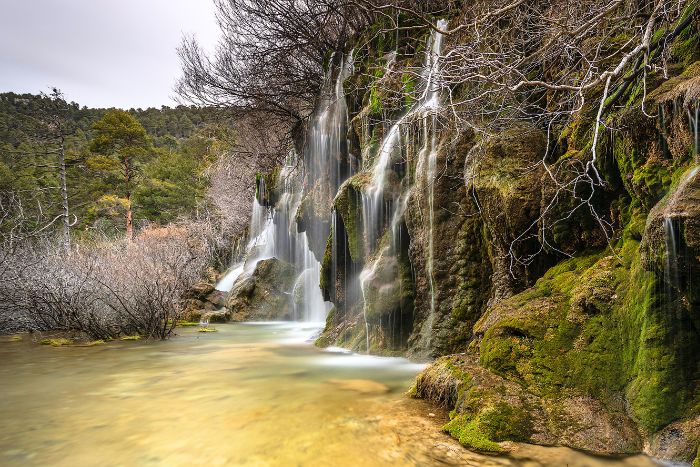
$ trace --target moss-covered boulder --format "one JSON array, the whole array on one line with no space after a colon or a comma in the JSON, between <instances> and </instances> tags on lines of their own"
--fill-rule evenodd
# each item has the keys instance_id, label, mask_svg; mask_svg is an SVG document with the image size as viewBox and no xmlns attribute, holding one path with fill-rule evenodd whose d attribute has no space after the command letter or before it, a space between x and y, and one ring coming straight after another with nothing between
<instances>
[{"instance_id":1,"label":"moss-covered boulder","mask_svg":"<svg viewBox=\"0 0 700 467\"><path fill-rule=\"evenodd\" d=\"M473 355L461 355L440 358L419 375L412 390L413 396L430 399L452 409L450 420L443 429L471 449L489 452L500 452L508 448L502 441L523 441L546 445L564 445L588 451L611 455L629 454L638 452L641 448L641 443L634 426L624 412L624 408L620 405L616 411L610 411L596 399L577 392L564 392L555 398L542 398L530 392L520 384L484 368Z\"/></svg>"},{"instance_id":2,"label":"moss-covered boulder","mask_svg":"<svg viewBox=\"0 0 700 467\"><path fill-rule=\"evenodd\" d=\"M340 188L333 202L333 207L342 220L342 224L344 228L348 250L350 254L350 259L355 262L362 263L366 254L366 248L364 234L362 193L366 188L370 182L370 174L363 172L352 177L345 182Z\"/></svg>"},{"instance_id":3,"label":"moss-covered boulder","mask_svg":"<svg viewBox=\"0 0 700 467\"><path fill-rule=\"evenodd\" d=\"M474 327L475 339L464 356L440 360L419 377L417 395L440 400L455 411L447 430L472 446L475 439L492 448L486 441L498 441L503 437L485 428L480 414L484 407L511 407L513 411L526 410L533 424L526 440L543 444L555 443L589 451L617 455L638 452L646 441L648 452L669 458L691 460L690 453L698 443L695 428L700 407L700 392L695 382L699 379L697 355L700 338L682 306L664 302L662 273L645 269L639 242L626 235L617 250L583 256L565 261L551 269L532 287L491 307ZM457 396L444 397L444 377L430 376L436 365L450 368ZM478 406L463 403L465 388L478 394ZM515 433L503 439L521 439L523 433Z\"/></svg>"},{"instance_id":4,"label":"moss-covered boulder","mask_svg":"<svg viewBox=\"0 0 700 467\"><path fill-rule=\"evenodd\" d=\"M227 300L227 307L230 312L232 321L263 321L292 319L292 307L291 294L296 274L295 268L290 264L274 258L259 261L253 272L238 279L231 291Z\"/></svg>"}]
</instances>

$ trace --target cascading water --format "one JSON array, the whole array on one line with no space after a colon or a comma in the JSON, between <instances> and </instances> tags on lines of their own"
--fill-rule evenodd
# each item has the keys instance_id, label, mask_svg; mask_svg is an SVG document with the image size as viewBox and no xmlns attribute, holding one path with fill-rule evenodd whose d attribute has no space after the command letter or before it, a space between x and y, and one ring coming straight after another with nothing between
<instances>
[{"instance_id":1,"label":"cascading water","mask_svg":"<svg viewBox=\"0 0 700 467\"><path fill-rule=\"evenodd\" d=\"M372 251L377 245L381 229L391 218L392 245L395 243L399 223L402 219L413 187L407 183L397 200L385 201L387 177L392 162L398 159L398 155L403 151L401 127L418 116L423 135L424 145L420 152L415 174L423 174L429 189L429 211L430 218L427 269L429 277L431 304L430 314L426 321L428 329L422 335L430 336L434 319L435 303L433 264L433 227L434 195L433 183L437 172L437 150L436 121L440 105L439 100L440 85L436 78L439 72L439 60L442 50L443 35L433 30L429 40L429 45L421 75L424 85L423 91L416 104L389 129L380 145L371 172L371 181L363 197L363 221L368 252ZM386 253L387 247L383 247L373 259L367 262L359 277L363 300L363 316L365 321L367 353L369 352L368 293L367 288L376 274L378 263ZM447 26L447 20L440 20L437 25L439 30ZM394 60L388 60L387 69L392 66Z\"/></svg>"},{"instance_id":2,"label":"cascading water","mask_svg":"<svg viewBox=\"0 0 700 467\"><path fill-rule=\"evenodd\" d=\"M330 306L323 298L319 285L321 266L311 244L311 238L324 240L328 236L329 226L324 225L322 220L312 217L305 222L304 231L299 231L297 223L298 215L305 197L315 195L330 201L341 183L353 173L355 165L347 150L347 126L348 114L342 83L352 71L352 54L342 59L334 83L331 78L333 67L329 70L324 91L310 126L303 165L293 151L288 157L276 181L279 192L279 199L274 207L264 206L259 200L268 199L264 178L259 179L252 210L249 240L244 261L234 264L227 275L216 285L218 290L229 291L234 288L237 281L254 273L258 263L264 259L275 258L293 265L298 274L290 294L294 320L319 322L324 320Z\"/></svg>"},{"instance_id":3,"label":"cascading water","mask_svg":"<svg viewBox=\"0 0 700 467\"><path fill-rule=\"evenodd\" d=\"M429 212L428 235L428 248L426 262L426 269L430 292L430 312L425 323L426 330L420 334L423 336L423 348L429 348L434 324L436 303L434 268L434 202L435 184L437 173L437 117L440 107L439 95L440 85L435 79L438 70L438 62L442 50L443 34L435 33L431 36L430 53L427 57L424 78L427 83L424 97L425 103L422 109L422 128L424 145L420 153L416 173L425 173L425 183L428 189L428 208ZM447 25L446 20L440 20L437 25L439 30L443 30Z\"/></svg>"},{"instance_id":4,"label":"cascading water","mask_svg":"<svg viewBox=\"0 0 700 467\"><path fill-rule=\"evenodd\" d=\"M664 265L664 279L665 288L664 299L669 313L675 312L675 292L679 285L678 268L678 255L676 239L677 237L673 219L665 215L663 222L665 237L666 255Z\"/></svg>"},{"instance_id":5,"label":"cascading water","mask_svg":"<svg viewBox=\"0 0 700 467\"><path fill-rule=\"evenodd\" d=\"M273 216L269 209L261 205L259 199L267 198L267 189L263 178L259 178L256 190L256 195L253 200L249 230L248 242L243 253L234 255L236 261L216 286L216 290L230 292L234 285L244 272L248 274L253 272L259 261L272 257L275 242Z\"/></svg>"},{"instance_id":6,"label":"cascading water","mask_svg":"<svg viewBox=\"0 0 700 467\"><path fill-rule=\"evenodd\" d=\"M696 159L696 162L700 163L700 147L700 134L699 130L700 124L700 100L694 100L696 101L687 104L687 113L689 125L693 139L694 151L694 155Z\"/></svg>"},{"instance_id":7,"label":"cascading water","mask_svg":"<svg viewBox=\"0 0 700 467\"><path fill-rule=\"evenodd\" d=\"M304 195L309 197L314 206L329 206L342 183L356 172L357 160L349 153L347 136L348 130L348 113L343 84L353 70L353 50L346 56L341 57L339 66L330 68L325 80L319 101L309 126L304 154ZM304 226L314 244L312 249L320 260L330 231L329 215L315 216L314 222ZM334 82L332 78L334 68L337 72Z\"/></svg>"}]
</instances>

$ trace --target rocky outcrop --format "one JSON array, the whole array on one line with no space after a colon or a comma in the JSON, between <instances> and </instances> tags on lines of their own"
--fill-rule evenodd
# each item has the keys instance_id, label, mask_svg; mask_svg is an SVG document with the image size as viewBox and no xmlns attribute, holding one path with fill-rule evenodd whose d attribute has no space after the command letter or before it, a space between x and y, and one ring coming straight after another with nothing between
<instances>
[{"instance_id":1,"label":"rocky outcrop","mask_svg":"<svg viewBox=\"0 0 700 467\"><path fill-rule=\"evenodd\" d=\"M546 445L565 445L580 450L607 455L633 454L640 451L642 444L634 424L625 413L621 398L613 409L603 406L600 401L585 394L567 390L554 398L542 398L530 392L518 383L487 370L473 356L460 355L441 358L419 376L412 390L413 396L430 399L454 410L451 421L445 426L445 430L465 445L478 451L499 452L507 449L507 445L500 445L501 441L520 441Z\"/></svg>"},{"instance_id":2,"label":"rocky outcrop","mask_svg":"<svg viewBox=\"0 0 700 467\"><path fill-rule=\"evenodd\" d=\"M396 53L386 53L380 33L368 34L353 75L341 83L349 117L332 136L333 146L303 149L309 166L295 225L309 234L315 256L322 259L321 288L333 307L318 345L338 345L373 354L401 354L420 359L438 358L417 379L413 394L441 403L453 412L445 430L471 448L490 451L506 449L509 440L564 446L605 455L626 455L643 451L664 458L693 461L698 449L700 322L700 192L697 123L700 68L696 18L682 35L675 35L665 74L650 71L646 88L632 75L610 89L603 121L596 133L601 88L587 89L584 102L571 118L543 122L535 117L543 106L556 105L557 91L522 96L527 115L491 125L460 125L456 117L420 104L424 75L417 72L423 52L435 37L396 37ZM255 308L256 298L276 295L251 277L240 283L227 303L231 311ZM452 103L470 93L466 82L451 93ZM310 125L328 124L328 113L320 113ZM328 160L318 164L318 152L328 151ZM459 41L461 36L453 33L446 41Z\"/></svg>"},{"instance_id":3,"label":"rocky outcrop","mask_svg":"<svg viewBox=\"0 0 700 467\"><path fill-rule=\"evenodd\" d=\"M203 281L196 284L187 291L183 298L184 305L182 314L182 318L187 321L197 321L205 314L220 311L225 305L226 297L225 293L215 289L215 285L218 278L216 274L212 274L208 281Z\"/></svg>"},{"instance_id":4,"label":"rocky outcrop","mask_svg":"<svg viewBox=\"0 0 700 467\"><path fill-rule=\"evenodd\" d=\"M246 276L241 277L234 285L227 300L227 308L230 312L232 321L265 321L288 320L292 318L292 305L291 294L296 274L293 266L275 258L259 261L253 272Z\"/></svg>"}]
</instances>

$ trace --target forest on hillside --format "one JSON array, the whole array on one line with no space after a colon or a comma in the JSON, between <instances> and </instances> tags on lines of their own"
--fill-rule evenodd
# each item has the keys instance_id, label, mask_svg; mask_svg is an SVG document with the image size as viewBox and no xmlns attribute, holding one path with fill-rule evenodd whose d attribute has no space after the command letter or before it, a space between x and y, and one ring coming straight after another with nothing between
<instances>
[{"instance_id":1,"label":"forest on hillside","mask_svg":"<svg viewBox=\"0 0 700 467\"><path fill-rule=\"evenodd\" d=\"M125 113L134 120L130 122L142 132L141 153L135 159L135 175L131 181L124 183L118 161L99 152L94 144L97 123L117 110L81 108L78 104L65 102L61 96L0 93L0 179L3 214L10 217L21 211L25 230L41 229L62 213L59 152L64 151L66 174L67 204L69 208L71 229L74 235L106 235L113 238L125 231L126 194L131 191L134 223L141 228L151 224L163 225L181 218L190 218L207 209L205 194L208 182L206 173L219 155L233 147L232 122L225 112L212 108L186 107L129 110ZM2 227L5 234L12 224L5 221Z\"/></svg>"},{"instance_id":2,"label":"forest on hillside","mask_svg":"<svg viewBox=\"0 0 700 467\"><path fill-rule=\"evenodd\" d=\"M254 175L259 166L259 153L243 150L250 121L225 110L210 107L186 106L139 109L91 109L66 101L56 88L51 94L24 94L6 93L0 95L0 265L0 328L3 332L27 330L50 330L72 332L84 338L101 339L133 334L164 338L170 335L183 310L183 294L194 284L228 265L232 242L245 232Z\"/></svg>"}]
</instances>

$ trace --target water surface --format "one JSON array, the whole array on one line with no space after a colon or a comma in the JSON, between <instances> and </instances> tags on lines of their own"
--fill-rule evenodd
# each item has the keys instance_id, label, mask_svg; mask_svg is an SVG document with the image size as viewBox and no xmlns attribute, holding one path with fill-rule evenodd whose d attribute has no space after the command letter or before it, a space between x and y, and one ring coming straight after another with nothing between
<instances>
[{"instance_id":1,"label":"water surface","mask_svg":"<svg viewBox=\"0 0 700 467\"><path fill-rule=\"evenodd\" d=\"M179 335L166 342L117 342L95 347L53 347L37 345L29 335L15 343L6 338L0 344L0 466L53 465L63 466L114 465L134 466L221 465L265 466L270 465L336 466L413 465L529 466L550 465L588 466L611 465L653 465L643 456L620 462L600 460L567 449L518 446L511 457L490 457L469 452L439 430L447 415L427 402L409 399L403 395L421 366L402 359L389 359L324 351L313 346L309 339L318 329L312 325L271 323L217 325L217 333L200 333L190 328L178 329Z\"/></svg>"}]
</instances>

